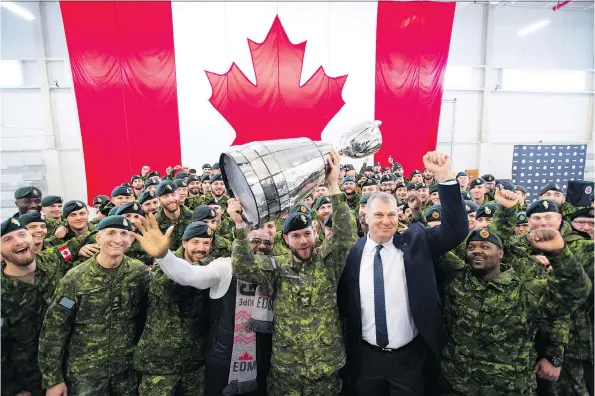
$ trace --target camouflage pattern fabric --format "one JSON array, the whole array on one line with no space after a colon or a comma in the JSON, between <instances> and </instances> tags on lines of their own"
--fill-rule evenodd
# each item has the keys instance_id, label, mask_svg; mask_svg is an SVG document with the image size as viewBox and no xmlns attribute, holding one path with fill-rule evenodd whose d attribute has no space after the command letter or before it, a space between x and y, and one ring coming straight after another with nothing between
<instances>
[{"instance_id":1,"label":"camouflage pattern fabric","mask_svg":"<svg viewBox=\"0 0 595 396\"><path fill-rule=\"evenodd\" d=\"M180 206L180 215L175 223L170 220L164 213L163 207L159 209L155 216L159 227L162 233L165 233L170 226L174 225L174 230L171 237L170 244L170 250L174 251L178 249L182 244L182 237L184 232L186 228L192 221L192 212L184 206Z\"/></svg>"},{"instance_id":2,"label":"camouflage pattern fabric","mask_svg":"<svg viewBox=\"0 0 595 396\"><path fill-rule=\"evenodd\" d=\"M192 371L188 371L183 374L159 375L153 375L143 374L139 387L139 396L204 396L204 368Z\"/></svg>"},{"instance_id":3,"label":"camouflage pattern fabric","mask_svg":"<svg viewBox=\"0 0 595 396\"><path fill-rule=\"evenodd\" d=\"M557 382L549 382L548 385L547 395L556 396L582 396L588 394L584 374L585 376L583 361L577 360L571 358L567 359L565 358L562 367L561 374Z\"/></svg>"},{"instance_id":4,"label":"camouflage pattern fabric","mask_svg":"<svg viewBox=\"0 0 595 396\"><path fill-rule=\"evenodd\" d=\"M350 209L354 210L359 208L360 203L361 193L357 192L354 192L351 197L346 197L346 201Z\"/></svg>"},{"instance_id":5,"label":"camouflage pattern fabric","mask_svg":"<svg viewBox=\"0 0 595 396\"><path fill-rule=\"evenodd\" d=\"M49 236L53 236L57 228L61 225L66 225L66 222L60 218L61 219L55 219L47 217L46 218L47 235Z\"/></svg>"},{"instance_id":6,"label":"camouflage pattern fabric","mask_svg":"<svg viewBox=\"0 0 595 396\"><path fill-rule=\"evenodd\" d=\"M155 259L148 254L141 246L139 242L135 239L130 248L126 251L126 256L139 261L143 263L148 266L153 266Z\"/></svg>"},{"instance_id":7,"label":"camouflage pattern fabric","mask_svg":"<svg viewBox=\"0 0 595 396\"><path fill-rule=\"evenodd\" d=\"M205 197L202 195L199 195L191 197L189 196L185 201L184 206L185 206L191 211L192 211L197 207L206 203Z\"/></svg>"},{"instance_id":8,"label":"camouflage pattern fabric","mask_svg":"<svg viewBox=\"0 0 595 396\"><path fill-rule=\"evenodd\" d=\"M572 215L578 208L574 206L570 203L565 201L561 206L559 209L559 212L562 216L565 221L570 221L570 215Z\"/></svg>"},{"instance_id":9,"label":"camouflage pattern fabric","mask_svg":"<svg viewBox=\"0 0 595 396\"><path fill-rule=\"evenodd\" d=\"M282 374L279 374L272 370L267 379L267 384L268 396L334 396L340 394L342 386L341 378L335 373L315 380L298 378L288 378Z\"/></svg>"},{"instance_id":10,"label":"camouflage pattern fabric","mask_svg":"<svg viewBox=\"0 0 595 396\"><path fill-rule=\"evenodd\" d=\"M51 247L60 246L67 242L71 239L76 237L75 233L71 229L67 224L65 220L63 223L57 226L64 225L67 229L67 234L62 238L58 238L48 233L48 237L43 241L46 245ZM96 224L88 223L88 231L80 235L89 235L96 231Z\"/></svg>"}]
</instances>

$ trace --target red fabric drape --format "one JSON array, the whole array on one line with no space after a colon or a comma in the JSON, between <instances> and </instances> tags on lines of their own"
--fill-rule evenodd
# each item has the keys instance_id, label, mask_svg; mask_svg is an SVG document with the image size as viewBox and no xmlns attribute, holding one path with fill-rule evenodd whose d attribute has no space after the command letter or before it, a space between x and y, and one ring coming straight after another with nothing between
<instances>
[{"instance_id":1,"label":"red fabric drape","mask_svg":"<svg viewBox=\"0 0 595 396\"><path fill-rule=\"evenodd\" d=\"M63 1L60 3L70 59L82 137L89 203L98 194L110 194L114 187L129 180L131 175L138 173L144 164L162 172L167 166L179 164L181 159L171 3L167 2L79 2Z\"/></svg>"},{"instance_id":2,"label":"red fabric drape","mask_svg":"<svg viewBox=\"0 0 595 396\"><path fill-rule=\"evenodd\" d=\"M389 155L402 164L407 175L415 169L421 169L423 165L422 158L425 153L436 148L438 126L443 90L443 78L448 56L455 8L456 3L420 2L380 2L378 6L376 56L375 118L382 121L383 146L375 156L376 160L386 164Z\"/></svg>"}]
</instances>

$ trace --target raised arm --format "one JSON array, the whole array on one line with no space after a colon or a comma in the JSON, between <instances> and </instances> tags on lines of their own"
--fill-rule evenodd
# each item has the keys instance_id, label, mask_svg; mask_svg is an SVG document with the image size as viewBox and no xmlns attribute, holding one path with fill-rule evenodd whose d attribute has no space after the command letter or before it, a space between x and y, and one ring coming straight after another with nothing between
<instances>
[{"instance_id":1,"label":"raised arm","mask_svg":"<svg viewBox=\"0 0 595 396\"><path fill-rule=\"evenodd\" d=\"M333 265L337 276L341 273L344 267L349 250L353 247L357 240L357 227L355 219L348 205L347 205L344 193L331 195L331 199L334 210L333 216L333 223L332 227L333 231L332 237L330 241L325 247L325 249L330 249L332 260L326 265Z\"/></svg>"}]
</instances>

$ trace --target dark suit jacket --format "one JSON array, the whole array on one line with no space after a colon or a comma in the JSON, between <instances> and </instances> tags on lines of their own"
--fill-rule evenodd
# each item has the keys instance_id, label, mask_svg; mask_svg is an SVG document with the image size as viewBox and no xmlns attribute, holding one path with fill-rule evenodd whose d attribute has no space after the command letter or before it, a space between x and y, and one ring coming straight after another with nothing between
<instances>
[{"instance_id":1,"label":"dark suit jacket","mask_svg":"<svg viewBox=\"0 0 595 396\"><path fill-rule=\"evenodd\" d=\"M441 225L429 228L420 223L415 223L402 233L397 233L393 239L394 245L404 253L404 263L410 308L417 329L431 350L439 357L445 342L445 337L442 318L440 297L437 288L434 263L440 256L459 245L468 235L468 219L458 183L451 185L439 185L438 190L442 207L441 216ZM362 337L361 309L359 280L361 260L367 237L363 236L350 251L338 288L338 299L339 307L346 329L348 346L360 341Z\"/></svg>"}]
</instances>

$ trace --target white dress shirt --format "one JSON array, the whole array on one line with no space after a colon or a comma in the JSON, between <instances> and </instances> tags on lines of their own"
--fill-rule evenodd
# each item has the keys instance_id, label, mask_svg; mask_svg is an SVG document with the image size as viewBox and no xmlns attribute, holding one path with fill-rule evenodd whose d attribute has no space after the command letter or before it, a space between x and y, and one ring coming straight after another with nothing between
<instances>
[{"instance_id":1,"label":"white dress shirt","mask_svg":"<svg viewBox=\"0 0 595 396\"><path fill-rule=\"evenodd\" d=\"M394 349L404 346L413 340L418 333L411 314L409 304L403 251L396 248L391 240L384 245L380 252L382 260L387 324L389 342L386 348ZM360 290L362 329L362 336L365 341L373 345L377 345L376 338L374 291L374 259L377 243L372 240L368 234L362 256L359 280Z\"/></svg>"}]
</instances>

